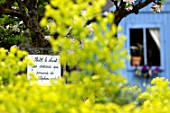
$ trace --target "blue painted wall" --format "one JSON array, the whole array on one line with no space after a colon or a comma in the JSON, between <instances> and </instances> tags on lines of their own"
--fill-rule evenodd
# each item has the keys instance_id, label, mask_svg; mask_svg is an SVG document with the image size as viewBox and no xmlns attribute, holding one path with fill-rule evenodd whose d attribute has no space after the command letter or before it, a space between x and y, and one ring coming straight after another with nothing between
<instances>
[{"instance_id":1,"label":"blue painted wall","mask_svg":"<svg viewBox=\"0 0 170 113\"><path fill-rule=\"evenodd\" d=\"M138 15L133 14L129 15L122 20L120 24L123 28L122 34L124 34L127 36L127 40L125 44L125 48L129 49L127 50L130 50L129 32L129 28L134 27L160 27L160 32L161 48L162 68L160 73L159 74L160 77L164 77L170 80L170 3L167 3L165 6L164 10L160 13L153 13L151 10L150 5L141 10L140 11ZM126 61L126 69L122 70L122 73L132 85L137 85L143 87L145 83L148 84L150 83L151 79L137 78L134 73L134 69L130 66L130 61ZM130 51L129 51L129 55L130 55Z\"/></svg>"}]
</instances>

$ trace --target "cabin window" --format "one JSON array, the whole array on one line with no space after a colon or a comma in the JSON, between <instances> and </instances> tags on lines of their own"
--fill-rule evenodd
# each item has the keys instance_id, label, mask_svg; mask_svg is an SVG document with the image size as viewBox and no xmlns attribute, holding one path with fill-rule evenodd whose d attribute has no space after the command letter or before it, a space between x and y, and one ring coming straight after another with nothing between
<instances>
[{"instance_id":1,"label":"cabin window","mask_svg":"<svg viewBox=\"0 0 170 113\"><path fill-rule=\"evenodd\" d=\"M152 66L161 66L161 60L160 47L161 49L160 40L160 29L158 28L131 28L130 31L130 48L131 62L131 66L141 66L145 65Z\"/></svg>"}]
</instances>

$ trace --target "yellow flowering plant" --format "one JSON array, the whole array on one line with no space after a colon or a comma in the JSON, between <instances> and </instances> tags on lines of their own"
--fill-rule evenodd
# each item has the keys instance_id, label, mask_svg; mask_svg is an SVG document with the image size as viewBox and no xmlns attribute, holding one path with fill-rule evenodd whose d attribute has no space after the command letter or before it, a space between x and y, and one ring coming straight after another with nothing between
<instances>
[{"instance_id":1,"label":"yellow flowering plant","mask_svg":"<svg viewBox=\"0 0 170 113\"><path fill-rule=\"evenodd\" d=\"M0 112L3 113L132 113L149 112L160 113L159 108L168 113L168 107L169 103L168 96L170 91L168 87L169 82L166 80L161 78L157 78L152 81L155 85L140 95L140 90L136 87L131 87L127 86L127 82L124 77L121 76L120 69L125 67L124 61L127 59L127 50L123 49L125 40L126 38L122 35L117 38L113 37L118 31L115 25L112 24L114 16L111 12L104 18L98 14L101 12L100 8L105 4L105 1L95 0L91 1L89 0L65 0L59 1L55 0L51 0L49 5L47 5L45 15L40 24L44 27L48 25L51 33L58 33L58 39L51 37L50 41L54 52L59 52L60 57L60 61L63 66L67 65L72 70L63 72L63 77L58 79L57 82L51 82L51 86L40 85L33 81L28 81L24 71L27 65L31 65L34 63L26 57L28 53L21 51L14 47L11 48L8 54L2 47L0 50ZM94 38L88 38L89 34L89 30L86 26L86 22L93 17L97 14L97 21L91 23L93 30ZM110 28L106 27L110 23ZM53 19L53 21L49 20Z\"/></svg>"}]
</instances>

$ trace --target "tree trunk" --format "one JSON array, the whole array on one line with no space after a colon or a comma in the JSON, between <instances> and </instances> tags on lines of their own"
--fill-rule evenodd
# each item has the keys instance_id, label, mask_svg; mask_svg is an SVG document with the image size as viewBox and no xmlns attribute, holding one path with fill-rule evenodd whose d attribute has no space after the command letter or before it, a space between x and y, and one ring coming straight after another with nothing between
<instances>
[{"instance_id":1,"label":"tree trunk","mask_svg":"<svg viewBox=\"0 0 170 113\"><path fill-rule=\"evenodd\" d=\"M36 0L28 0L28 4L26 4L26 5L28 9L29 18L29 22L27 27L30 29L32 41L32 46L35 47L45 47L45 36L42 28L40 27L39 22L37 10L37 4Z\"/></svg>"},{"instance_id":2,"label":"tree trunk","mask_svg":"<svg viewBox=\"0 0 170 113\"><path fill-rule=\"evenodd\" d=\"M22 17L21 17L27 29L28 28L30 30L32 42L32 47L45 47L46 45L45 35L43 31L43 27L42 29L39 24L39 19L37 9L37 1L35 0L31 0L23 1L23 2L20 0L17 1L19 6ZM28 12L26 12L25 8L29 9L28 10Z\"/></svg>"}]
</instances>

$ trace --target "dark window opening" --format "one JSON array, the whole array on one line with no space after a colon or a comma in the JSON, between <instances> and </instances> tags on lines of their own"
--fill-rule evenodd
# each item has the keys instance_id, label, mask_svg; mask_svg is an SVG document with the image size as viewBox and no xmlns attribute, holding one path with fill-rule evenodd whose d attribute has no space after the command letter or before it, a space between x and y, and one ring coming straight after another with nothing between
<instances>
[{"instance_id":1,"label":"dark window opening","mask_svg":"<svg viewBox=\"0 0 170 113\"><path fill-rule=\"evenodd\" d=\"M153 28L155 29L146 29L146 34L147 50L147 64L150 66L160 66L160 41L159 36L160 38L159 33L159 29Z\"/></svg>"},{"instance_id":2,"label":"dark window opening","mask_svg":"<svg viewBox=\"0 0 170 113\"><path fill-rule=\"evenodd\" d=\"M141 57L140 64L137 63L137 60L136 62L136 64L142 66L140 65L144 65L144 62L143 57L144 59L143 52L143 29L141 28L139 29L130 29L130 45L131 49L130 50L132 59L136 60L138 59L136 58ZM131 65L133 65L134 67L135 63L134 61L133 63L131 59Z\"/></svg>"},{"instance_id":3,"label":"dark window opening","mask_svg":"<svg viewBox=\"0 0 170 113\"><path fill-rule=\"evenodd\" d=\"M136 29L130 29L130 47L131 61L131 65L133 66L137 65L138 66L143 66L145 64L149 66L159 66L161 65L160 44L160 29L158 28L148 28L146 29L142 28L138 28Z\"/></svg>"}]
</instances>

